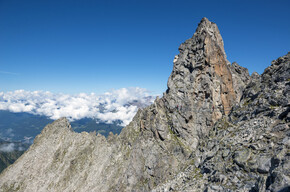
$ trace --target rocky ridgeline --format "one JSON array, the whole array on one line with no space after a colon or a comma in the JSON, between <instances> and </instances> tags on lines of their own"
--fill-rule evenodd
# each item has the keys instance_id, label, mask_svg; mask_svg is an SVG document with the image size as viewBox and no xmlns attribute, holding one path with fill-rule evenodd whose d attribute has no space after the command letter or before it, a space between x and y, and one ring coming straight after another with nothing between
<instances>
[{"instance_id":1,"label":"rocky ridgeline","mask_svg":"<svg viewBox=\"0 0 290 192\"><path fill-rule=\"evenodd\" d=\"M228 116L223 116L212 128L207 136L199 141L198 148L193 155L193 165L188 166L185 170L179 173L175 178L156 188L155 191L170 191L170 189L177 191L248 191L252 192L265 191L285 192L290 190L290 131L289 126L290 116L289 112L290 68L290 52L287 55L272 62L272 65L266 69L264 73L260 76L256 73L252 75L250 83L246 87L244 91L240 102L235 105L231 110Z\"/></svg>"},{"instance_id":2,"label":"rocky ridgeline","mask_svg":"<svg viewBox=\"0 0 290 192\"><path fill-rule=\"evenodd\" d=\"M167 91L150 106L138 111L131 123L123 129L120 135L110 135L107 139L103 136L92 133L76 133L71 130L68 122L64 117L45 127L28 151L0 175L0 191L181 191L289 191L290 175L289 147L290 143L289 118L289 82L290 78L289 63L289 54L274 61L261 76L255 73L250 77L247 70L236 63L231 64L227 61L222 38L216 25L203 17L192 38L185 41L179 48L180 54L175 57L173 70L169 78Z\"/></svg>"}]
</instances>

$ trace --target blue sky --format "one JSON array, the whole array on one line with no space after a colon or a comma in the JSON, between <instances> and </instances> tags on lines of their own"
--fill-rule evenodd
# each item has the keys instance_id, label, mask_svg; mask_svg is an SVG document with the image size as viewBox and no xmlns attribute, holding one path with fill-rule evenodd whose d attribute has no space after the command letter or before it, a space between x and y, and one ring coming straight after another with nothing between
<instances>
[{"instance_id":1,"label":"blue sky","mask_svg":"<svg viewBox=\"0 0 290 192\"><path fill-rule=\"evenodd\" d=\"M250 72L256 71L260 73L276 58L285 54L289 51L290 39L290 0L277 0L273 1L263 0L200 1L178 0L155 1L117 0L98 1L88 0L0 0L0 91L11 91L22 89L29 91L40 90L67 93L91 92L100 93L113 89L118 89L124 87L140 87L148 89L155 94L159 94L165 91L167 81L173 66L173 58L178 52L179 45L192 36L200 20L205 17L217 24L224 40L226 53L230 62L236 61L241 65L248 68Z\"/></svg>"}]
</instances>

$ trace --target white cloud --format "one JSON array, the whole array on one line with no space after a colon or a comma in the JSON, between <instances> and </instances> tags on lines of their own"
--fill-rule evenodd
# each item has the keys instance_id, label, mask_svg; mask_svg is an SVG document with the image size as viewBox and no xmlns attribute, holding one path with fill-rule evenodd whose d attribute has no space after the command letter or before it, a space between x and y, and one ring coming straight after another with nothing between
<instances>
[{"instance_id":1,"label":"white cloud","mask_svg":"<svg viewBox=\"0 0 290 192\"><path fill-rule=\"evenodd\" d=\"M12 112L26 112L39 115L43 115L55 120L61 117L66 117L72 121L84 118L94 118L111 124L114 121L119 120L123 121L122 125L126 125L131 121L138 109L138 107L143 107L152 103L155 97L150 96L149 92L145 89L140 88L136 88L124 88L116 90L113 90L102 95L97 95L93 93L90 94L82 93L76 95L62 94L54 94L50 92L40 91L30 91L18 90L11 92L0 92L0 110L8 110Z\"/></svg>"},{"instance_id":2,"label":"white cloud","mask_svg":"<svg viewBox=\"0 0 290 192\"><path fill-rule=\"evenodd\" d=\"M16 150L19 151L23 151L27 149L18 143L2 143L4 144L0 144L0 152L11 152Z\"/></svg>"},{"instance_id":3,"label":"white cloud","mask_svg":"<svg viewBox=\"0 0 290 192\"><path fill-rule=\"evenodd\" d=\"M10 152L15 150L15 144L13 143L7 143L9 144L4 144L0 145L0 151L3 152Z\"/></svg>"}]
</instances>

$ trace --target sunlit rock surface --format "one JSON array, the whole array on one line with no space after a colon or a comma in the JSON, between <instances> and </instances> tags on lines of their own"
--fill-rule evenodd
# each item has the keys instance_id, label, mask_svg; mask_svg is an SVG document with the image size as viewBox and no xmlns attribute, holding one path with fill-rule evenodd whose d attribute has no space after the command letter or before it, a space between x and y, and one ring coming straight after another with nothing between
<instances>
[{"instance_id":1,"label":"sunlit rock surface","mask_svg":"<svg viewBox=\"0 0 290 192\"><path fill-rule=\"evenodd\" d=\"M0 175L0 191L158 191L273 191L286 190L290 182L289 175L290 170L289 153L290 142L289 121L289 53L273 62L262 75L254 74L250 77L247 70L235 63L231 64L227 61L222 38L216 25L207 19L203 18L192 38L185 41L179 48L180 53L175 57L173 69L168 81L168 88L162 98L157 98L154 103L150 106L138 111L131 123L123 129L120 135L110 135L107 139L100 135L73 132L68 122L64 117L45 127L28 151Z\"/></svg>"}]
</instances>

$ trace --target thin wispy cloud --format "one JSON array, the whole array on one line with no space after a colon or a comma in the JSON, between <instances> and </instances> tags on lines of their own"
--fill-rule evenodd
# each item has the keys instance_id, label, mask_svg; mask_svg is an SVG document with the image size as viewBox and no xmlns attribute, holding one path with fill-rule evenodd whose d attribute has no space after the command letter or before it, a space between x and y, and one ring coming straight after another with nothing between
<instances>
[{"instance_id":1,"label":"thin wispy cloud","mask_svg":"<svg viewBox=\"0 0 290 192\"><path fill-rule=\"evenodd\" d=\"M13 75L18 75L20 74L16 73L5 71L1 71L0 69L0 74L4 74Z\"/></svg>"},{"instance_id":2,"label":"thin wispy cloud","mask_svg":"<svg viewBox=\"0 0 290 192\"><path fill-rule=\"evenodd\" d=\"M82 93L76 95L64 94L55 94L50 92L38 91L30 91L18 90L11 92L0 92L0 110L8 110L12 112L27 112L32 114L43 115L55 120L61 117L66 117L71 121L78 120L84 118L93 118L99 121L110 123L119 120L123 123L120 124L124 126L129 123L137 112L138 108L152 104L155 98L145 89L135 87L137 88L124 88L107 92L102 95L97 95L93 93L90 94Z\"/></svg>"}]
</instances>

